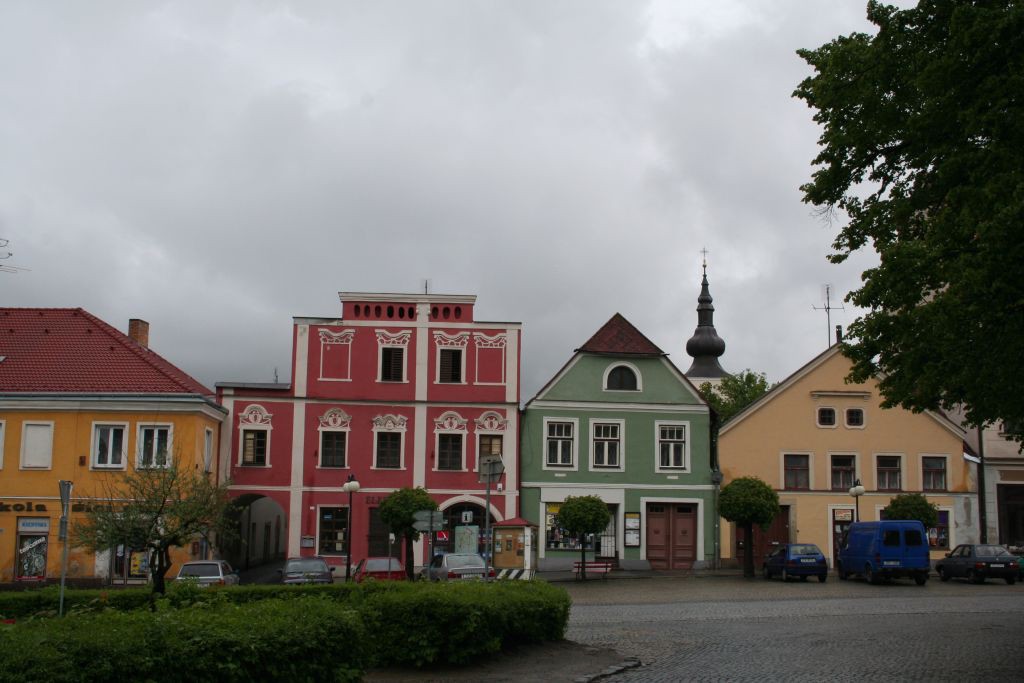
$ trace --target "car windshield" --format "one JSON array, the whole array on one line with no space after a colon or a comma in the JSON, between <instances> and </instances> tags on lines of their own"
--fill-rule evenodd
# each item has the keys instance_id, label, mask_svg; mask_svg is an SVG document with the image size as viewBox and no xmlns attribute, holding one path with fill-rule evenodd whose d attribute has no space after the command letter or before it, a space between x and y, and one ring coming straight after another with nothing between
<instances>
[{"instance_id":1,"label":"car windshield","mask_svg":"<svg viewBox=\"0 0 1024 683\"><path fill-rule=\"evenodd\" d=\"M203 564L196 564L184 565L181 569L179 576L200 577L219 577L219 571L218 566L214 563L207 563Z\"/></svg>"},{"instance_id":2,"label":"car windshield","mask_svg":"<svg viewBox=\"0 0 1024 683\"><path fill-rule=\"evenodd\" d=\"M483 567L483 561L479 556L471 555L449 555L447 558L448 566L451 568L476 567Z\"/></svg>"},{"instance_id":3,"label":"car windshield","mask_svg":"<svg viewBox=\"0 0 1024 683\"><path fill-rule=\"evenodd\" d=\"M300 572L307 573L321 573L329 571L329 570L324 560L308 558L310 559L304 559L290 560L286 563L285 572L290 573Z\"/></svg>"},{"instance_id":4,"label":"car windshield","mask_svg":"<svg viewBox=\"0 0 1024 683\"><path fill-rule=\"evenodd\" d=\"M980 545L975 549L978 556L999 556L1010 555L1009 551L1002 546L996 545Z\"/></svg>"},{"instance_id":5,"label":"car windshield","mask_svg":"<svg viewBox=\"0 0 1024 683\"><path fill-rule=\"evenodd\" d=\"M372 572L381 572L389 570L389 558L376 558L374 559L368 559L366 562L365 570ZM400 561L396 559L390 559L390 570L396 571L400 571L403 569Z\"/></svg>"},{"instance_id":6,"label":"car windshield","mask_svg":"<svg viewBox=\"0 0 1024 683\"><path fill-rule=\"evenodd\" d=\"M791 554L795 556L798 555L808 555L815 556L821 554L817 546L812 544L802 544L800 545L795 545L791 546Z\"/></svg>"}]
</instances>

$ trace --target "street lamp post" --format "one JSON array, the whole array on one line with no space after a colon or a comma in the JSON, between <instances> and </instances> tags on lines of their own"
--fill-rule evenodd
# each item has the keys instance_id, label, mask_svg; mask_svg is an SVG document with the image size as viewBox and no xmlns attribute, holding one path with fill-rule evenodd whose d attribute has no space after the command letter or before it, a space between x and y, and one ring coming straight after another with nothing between
<instances>
[{"instance_id":1,"label":"street lamp post","mask_svg":"<svg viewBox=\"0 0 1024 683\"><path fill-rule=\"evenodd\" d=\"M856 479L853 486L849 489L849 494L855 499L855 521L859 521L859 497L865 493L865 487L861 483L859 479Z\"/></svg>"},{"instance_id":2,"label":"street lamp post","mask_svg":"<svg viewBox=\"0 0 1024 683\"><path fill-rule=\"evenodd\" d=\"M346 531L346 582L350 581L351 573L351 548L352 526L352 516L353 494L360 489L360 485L354 474L350 474L342 488L342 492L347 492L349 497L348 504L348 517Z\"/></svg>"}]
</instances>

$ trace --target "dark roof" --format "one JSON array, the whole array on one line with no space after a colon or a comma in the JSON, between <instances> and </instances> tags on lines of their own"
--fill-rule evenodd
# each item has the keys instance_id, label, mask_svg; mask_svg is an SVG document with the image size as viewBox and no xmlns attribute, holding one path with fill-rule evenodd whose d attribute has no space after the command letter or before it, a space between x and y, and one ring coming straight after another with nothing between
<instances>
[{"instance_id":1,"label":"dark roof","mask_svg":"<svg viewBox=\"0 0 1024 683\"><path fill-rule=\"evenodd\" d=\"M719 337L713 323L713 317L714 311L713 300L710 294L705 264L702 280L701 292L698 298L698 325L693 335L686 343L686 352L695 359L685 375L692 378L717 378L724 377L729 374L720 365L718 358L724 354L726 346L725 341Z\"/></svg>"},{"instance_id":2,"label":"dark roof","mask_svg":"<svg viewBox=\"0 0 1024 683\"><path fill-rule=\"evenodd\" d=\"M0 393L103 393L134 394L183 394L213 396L214 392L157 354L81 308L0 308Z\"/></svg>"},{"instance_id":3,"label":"dark roof","mask_svg":"<svg viewBox=\"0 0 1024 683\"><path fill-rule=\"evenodd\" d=\"M665 356L664 352L652 342L620 314L618 312L583 345L577 351L604 354L641 356Z\"/></svg>"}]
</instances>

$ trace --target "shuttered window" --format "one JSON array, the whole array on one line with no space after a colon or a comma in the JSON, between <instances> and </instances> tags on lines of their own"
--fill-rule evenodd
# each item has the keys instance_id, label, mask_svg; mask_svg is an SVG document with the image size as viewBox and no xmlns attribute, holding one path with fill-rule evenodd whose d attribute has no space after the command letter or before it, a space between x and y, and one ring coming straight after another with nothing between
<instances>
[{"instance_id":1,"label":"shuttered window","mask_svg":"<svg viewBox=\"0 0 1024 683\"><path fill-rule=\"evenodd\" d=\"M404 381L404 352L406 350L402 347L383 347L381 350L381 381L390 382L400 382Z\"/></svg>"},{"instance_id":2,"label":"shuttered window","mask_svg":"<svg viewBox=\"0 0 1024 683\"><path fill-rule=\"evenodd\" d=\"M52 463L53 424L36 424L28 423L24 425L23 436L22 464L23 468L50 468Z\"/></svg>"},{"instance_id":3,"label":"shuttered window","mask_svg":"<svg viewBox=\"0 0 1024 683\"><path fill-rule=\"evenodd\" d=\"M462 380L461 366L462 360L462 349L440 349L438 382L445 383L460 383Z\"/></svg>"}]
</instances>

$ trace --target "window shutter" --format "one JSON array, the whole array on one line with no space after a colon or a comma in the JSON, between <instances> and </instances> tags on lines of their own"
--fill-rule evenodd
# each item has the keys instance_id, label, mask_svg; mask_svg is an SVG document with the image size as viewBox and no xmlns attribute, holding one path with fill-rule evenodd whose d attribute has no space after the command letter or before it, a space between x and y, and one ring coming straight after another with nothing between
<instances>
[{"instance_id":1,"label":"window shutter","mask_svg":"<svg viewBox=\"0 0 1024 683\"><path fill-rule=\"evenodd\" d=\"M27 424L24 429L25 442L23 449L24 456L23 467L48 468L52 463L52 452L53 430L52 425Z\"/></svg>"}]
</instances>

